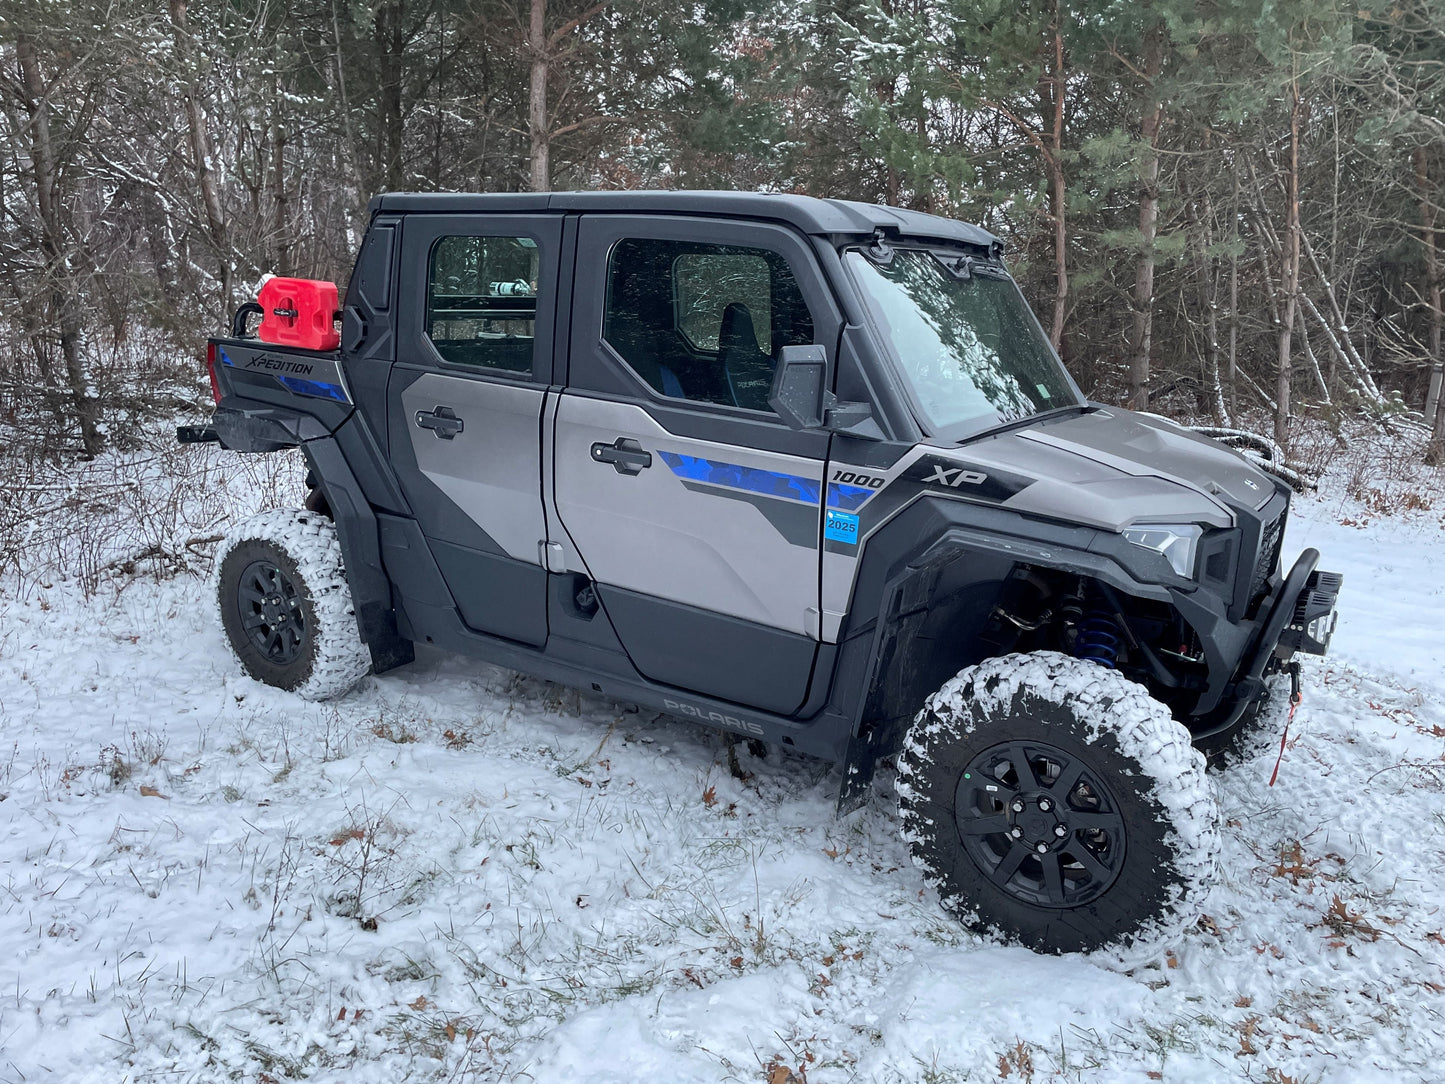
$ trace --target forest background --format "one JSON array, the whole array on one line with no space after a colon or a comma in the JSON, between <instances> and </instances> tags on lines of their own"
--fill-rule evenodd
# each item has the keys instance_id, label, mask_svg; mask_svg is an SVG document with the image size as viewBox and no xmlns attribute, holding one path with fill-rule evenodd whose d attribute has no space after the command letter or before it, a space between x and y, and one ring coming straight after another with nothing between
<instances>
[{"instance_id":1,"label":"forest background","mask_svg":"<svg viewBox=\"0 0 1445 1084\"><path fill-rule=\"evenodd\" d=\"M886 202L978 222L996 232L1045 329L1090 397L1269 433L1286 450L1311 418L1339 427L1347 417L1401 433L1437 461L1444 445L1440 208L1445 196L1445 0L1094 0L716 0L691 4L662 0L0 0L0 428L54 460L125 446L152 418L195 408L202 345L267 272L346 281L372 194L387 190L526 190L658 187L761 189Z\"/></svg>"}]
</instances>

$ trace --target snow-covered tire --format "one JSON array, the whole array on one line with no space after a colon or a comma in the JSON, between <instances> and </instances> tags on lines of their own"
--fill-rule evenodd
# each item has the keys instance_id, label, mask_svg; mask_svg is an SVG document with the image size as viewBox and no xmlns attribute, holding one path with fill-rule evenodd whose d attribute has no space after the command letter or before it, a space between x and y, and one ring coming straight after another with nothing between
<instances>
[{"instance_id":1,"label":"snow-covered tire","mask_svg":"<svg viewBox=\"0 0 1445 1084\"><path fill-rule=\"evenodd\" d=\"M909 730L898 766L903 837L945 908L974 930L1048 952L1099 952L1126 966L1142 964L1176 941L1198 916L1213 879L1219 848L1219 814L1201 755L1192 748L1188 731L1139 685L1099 665L1053 652L1002 656L965 669L930 698Z\"/></svg>"},{"instance_id":2,"label":"snow-covered tire","mask_svg":"<svg viewBox=\"0 0 1445 1084\"><path fill-rule=\"evenodd\" d=\"M256 515L236 525L227 533L218 550L216 589L223 627L230 646L247 673L262 683L293 692L308 700L323 700L344 694L368 672L371 662L369 651L361 640L334 524L321 514L303 510L279 510Z\"/></svg>"}]
</instances>

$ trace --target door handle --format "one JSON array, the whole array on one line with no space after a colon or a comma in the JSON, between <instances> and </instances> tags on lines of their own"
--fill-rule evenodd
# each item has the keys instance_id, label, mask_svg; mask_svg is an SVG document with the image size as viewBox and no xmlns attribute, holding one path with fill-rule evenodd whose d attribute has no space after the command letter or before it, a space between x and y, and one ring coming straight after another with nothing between
<instances>
[{"instance_id":1,"label":"door handle","mask_svg":"<svg viewBox=\"0 0 1445 1084\"><path fill-rule=\"evenodd\" d=\"M591 457L598 462L612 464L618 474L635 475L652 465L652 454L642 449L638 441L627 438L619 437L610 445L598 442L591 445Z\"/></svg>"},{"instance_id":2,"label":"door handle","mask_svg":"<svg viewBox=\"0 0 1445 1084\"><path fill-rule=\"evenodd\" d=\"M432 430L437 438L449 440L453 439L464 430L464 420L458 417L449 406L439 405L432 411L416 411L415 420L418 427Z\"/></svg>"}]
</instances>

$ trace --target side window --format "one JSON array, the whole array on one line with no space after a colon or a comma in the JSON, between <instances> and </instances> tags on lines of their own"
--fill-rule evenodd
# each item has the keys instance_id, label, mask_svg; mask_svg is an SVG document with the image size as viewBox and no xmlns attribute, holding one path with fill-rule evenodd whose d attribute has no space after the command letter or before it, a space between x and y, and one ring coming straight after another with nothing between
<instances>
[{"instance_id":1,"label":"side window","mask_svg":"<svg viewBox=\"0 0 1445 1084\"><path fill-rule=\"evenodd\" d=\"M814 323L791 269L780 253L758 248L632 238L616 243L609 260L603 338L646 383L665 396L769 412L767 401L779 351L783 345L813 343Z\"/></svg>"},{"instance_id":2,"label":"side window","mask_svg":"<svg viewBox=\"0 0 1445 1084\"><path fill-rule=\"evenodd\" d=\"M426 334L444 360L481 369L527 374L532 371L540 255L535 241L527 237L447 236L435 242L429 268Z\"/></svg>"}]
</instances>

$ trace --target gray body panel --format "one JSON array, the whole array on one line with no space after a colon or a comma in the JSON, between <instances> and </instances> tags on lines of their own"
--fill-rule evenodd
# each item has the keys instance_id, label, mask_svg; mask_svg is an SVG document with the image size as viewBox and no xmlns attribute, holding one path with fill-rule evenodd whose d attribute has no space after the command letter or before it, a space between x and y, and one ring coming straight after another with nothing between
<instances>
[{"instance_id":1,"label":"gray body panel","mask_svg":"<svg viewBox=\"0 0 1445 1084\"><path fill-rule=\"evenodd\" d=\"M568 392L562 395L556 414L554 482L558 516L590 575L598 583L803 635L816 636L818 590L819 505L783 496L764 496L718 485L694 483L670 469L664 455L704 459L759 471L779 472L821 482L823 465L820 461L672 435L640 407ZM632 476L593 458L593 444L612 444L619 438L633 439L653 457L652 465ZM796 525L804 527L808 542L799 545Z\"/></svg>"},{"instance_id":2,"label":"gray body panel","mask_svg":"<svg viewBox=\"0 0 1445 1084\"><path fill-rule=\"evenodd\" d=\"M1032 517L1116 533L1135 523L1196 523L1223 529L1236 525L1231 503L1258 511L1276 494L1275 484L1235 452L1163 420L1115 407L1052 419L959 446L940 442L918 444L886 469L870 468L835 460L828 465L830 479L840 470L866 472L886 481L856 509L860 522L856 546L826 543L822 571L823 639L834 643L851 606L857 573L869 539L912 503L929 496L986 504ZM990 481L1008 475L1015 480L1006 490L992 490Z\"/></svg>"},{"instance_id":3,"label":"gray body panel","mask_svg":"<svg viewBox=\"0 0 1445 1084\"><path fill-rule=\"evenodd\" d=\"M533 564L540 563L539 546L548 537L541 497L540 421L546 392L542 389L429 372L406 388L401 397L418 469L511 558ZM435 410L439 406L448 406L463 423L462 430L448 440L416 423L418 413Z\"/></svg>"}]
</instances>

